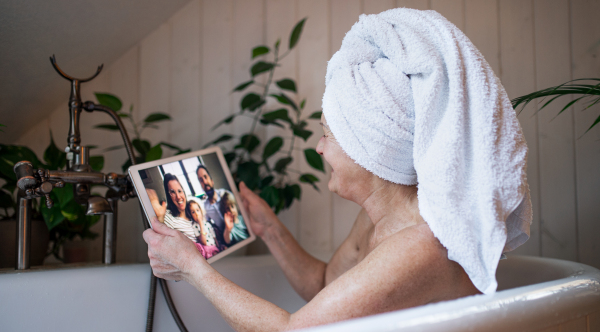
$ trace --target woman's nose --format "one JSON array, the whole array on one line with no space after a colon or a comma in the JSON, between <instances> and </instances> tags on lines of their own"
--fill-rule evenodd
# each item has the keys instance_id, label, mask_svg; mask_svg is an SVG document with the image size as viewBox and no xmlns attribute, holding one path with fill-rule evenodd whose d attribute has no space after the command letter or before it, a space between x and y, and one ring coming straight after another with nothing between
<instances>
[{"instance_id":1,"label":"woman's nose","mask_svg":"<svg viewBox=\"0 0 600 332\"><path fill-rule=\"evenodd\" d=\"M316 150L318 154L323 155L323 151L324 139L325 139L323 135L319 140L317 145Z\"/></svg>"}]
</instances>

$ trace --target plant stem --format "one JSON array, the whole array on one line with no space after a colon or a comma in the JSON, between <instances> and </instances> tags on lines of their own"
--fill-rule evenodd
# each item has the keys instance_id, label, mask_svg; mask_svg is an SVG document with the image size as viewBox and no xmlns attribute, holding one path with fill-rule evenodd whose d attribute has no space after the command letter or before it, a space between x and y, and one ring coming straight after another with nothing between
<instances>
[{"instance_id":1,"label":"plant stem","mask_svg":"<svg viewBox=\"0 0 600 332\"><path fill-rule=\"evenodd\" d=\"M278 62L278 51L276 48L274 52L274 57L273 68L270 70L267 82L264 88L264 92L263 93L262 98L265 102L268 95L270 86L274 75L274 72ZM259 119L264 109L264 105L258 109L253 121L249 136L252 137L256 128ZM248 152L248 148L250 143L250 139L248 139L246 143L246 150L248 154L248 157L250 157L250 152Z\"/></svg>"}]
</instances>

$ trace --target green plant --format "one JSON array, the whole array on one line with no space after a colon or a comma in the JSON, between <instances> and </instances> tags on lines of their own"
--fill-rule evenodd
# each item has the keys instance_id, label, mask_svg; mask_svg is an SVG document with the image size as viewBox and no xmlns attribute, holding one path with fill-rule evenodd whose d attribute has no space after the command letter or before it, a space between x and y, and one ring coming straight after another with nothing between
<instances>
[{"instance_id":1,"label":"green plant","mask_svg":"<svg viewBox=\"0 0 600 332\"><path fill-rule=\"evenodd\" d=\"M221 144L235 139L238 143L231 149L224 148L226 159L237 182L244 181L250 189L259 190L260 194L277 213L283 209L289 208L295 199L299 200L301 196L301 188L288 173L298 173L297 181L309 184L318 191L316 184L319 180L316 176L310 173L302 173L288 167L293 161L292 152L296 149L297 137L306 141L313 133L307 129L309 119L321 119L321 111L313 112L309 117L302 117L306 101L305 99L298 103L286 93L298 94L295 80L286 78L273 82L274 72L281 62L298 43L306 18L298 22L291 32L287 51L280 56L280 39L275 42L272 52L269 47L261 45L252 49L252 60L272 53L272 61L259 60L250 67L251 80L240 84L232 92L241 92L250 87L262 88L262 93L248 92L242 97L239 112L225 118L214 126L213 130L224 124L231 124L235 118L242 116L252 118L252 123L249 131L240 135L225 134L208 144ZM260 149L261 141L255 134L258 125L284 128L291 133L289 137L274 136ZM307 163L312 167L324 173L325 171L322 157L312 148L308 148L303 150ZM279 106L267 109L267 98L272 98ZM285 140L289 140L289 148L282 152ZM258 76L266 77L266 83L257 82ZM276 156L280 157L276 160L272 160Z\"/></svg>"},{"instance_id":2,"label":"green plant","mask_svg":"<svg viewBox=\"0 0 600 332\"><path fill-rule=\"evenodd\" d=\"M78 204L73 198L73 188L69 183L62 188L54 188L50 195L55 205L49 209L45 203L45 198L32 200L32 218L43 218L49 230L51 240L53 244L51 251L47 254L52 254L60 260L59 249L66 240L71 240L78 236L82 239L95 239L98 235L89 229L99 220L99 216L87 216L85 207ZM24 160L30 161L35 169L41 168L51 170L61 170L66 166L66 153L58 149L50 135L51 141L44 153L42 162L31 149L25 146L0 144L0 178L6 182L0 189L0 206L3 210L0 219L12 219L16 217L17 207L17 195L16 176L13 170L14 165L18 162ZM104 156L92 156L89 163L95 171L99 171L103 168Z\"/></svg>"},{"instance_id":3,"label":"green plant","mask_svg":"<svg viewBox=\"0 0 600 332\"><path fill-rule=\"evenodd\" d=\"M172 117L163 113L153 113L149 115L141 122L136 122L133 113L133 106L131 104L127 113L121 111L122 107L122 102L117 96L107 93L94 93L99 104L109 107L117 113L121 118L126 119L130 127L129 133L133 133L133 138L132 143L134 148L138 154L135 158L137 163L146 162L156 160L161 158L163 153L162 146L176 151L176 154L182 154L190 151L190 149L184 149L169 143L161 142L153 146L149 141L141 137L142 132L147 128L158 129L157 123L164 121L170 121ZM95 128L113 131L119 131L118 127L114 124L101 124L94 127ZM123 172L126 172L129 166L131 166L131 162L128 158L122 166ZM111 147L104 150L105 152L124 148L123 144Z\"/></svg>"},{"instance_id":4,"label":"green plant","mask_svg":"<svg viewBox=\"0 0 600 332\"><path fill-rule=\"evenodd\" d=\"M584 110L589 108L599 103L600 101L600 83L594 84L580 84L575 82L587 81L600 82L600 78L585 78L572 80L557 86L541 90L516 98L511 101L514 109L516 110L521 105L521 110L528 104L534 100L539 98L543 98L552 97L540 107L538 111L540 111L552 102L561 97L566 96L581 95L568 103L558 112L557 116L579 101L587 100L587 105L585 105ZM600 123L600 114L594 121L584 134Z\"/></svg>"}]
</instances>

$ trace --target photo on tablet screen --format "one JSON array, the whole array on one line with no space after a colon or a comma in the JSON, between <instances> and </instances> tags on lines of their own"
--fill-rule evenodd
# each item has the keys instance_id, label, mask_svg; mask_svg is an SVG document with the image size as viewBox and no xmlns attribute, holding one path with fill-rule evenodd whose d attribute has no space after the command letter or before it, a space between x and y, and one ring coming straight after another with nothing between
<instances>
[{"instance_id":1,"label":"photo on tablet screen","mask_svg":"<svg viewBox=\"0 0 600 332\"><path fill-rule=\"evenodd\" d=\"M237 202L218 157L217 152L212 152L201 155L162 164L137 171L145 189L139 188L138 194L144 195L144 191L158 219L170 228L180 231L194 243L199 251L207 260L251 237L246 223L239 207L242 202Z\"/></svg>"}]
</instances>

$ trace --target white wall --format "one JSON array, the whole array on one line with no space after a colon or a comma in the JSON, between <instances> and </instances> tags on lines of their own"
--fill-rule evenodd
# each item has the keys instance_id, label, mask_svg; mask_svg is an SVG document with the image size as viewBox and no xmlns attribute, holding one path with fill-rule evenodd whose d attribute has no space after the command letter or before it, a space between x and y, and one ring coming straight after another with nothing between
<instances>
[{"instance_id":1,"label":"white wall","mask_svg":"<svg viewBox=\"0 0 600 332\"><path fill-rule=\"evenodd\" d=\"M300 43L278 70L277 77L290 77L298 81L300 99L307 98L307 110L319 110L327 61L340 46L342 38L361 13L376 13L398 6L437 10L464 31L481 51L502 81L511 98L577 78L600 76L600 23L597 18L600 8L600 2L591 0L327 0L193 0L114 63L92 82L83 85L83 99L92 99L92 91L107 91L120 95L126 106L133 102L138 118L157 111L170 113L175 120L148 134L152 141L166 140L184 147L199 148L227 130L242 131L247 123L242 122L211 132L210 128L219 120L236 110L240 96L229 94L233 87L249 78L250 49L259 44L272 45L278 36L285 46L291 28L303 17L308 17ZM581 112L578 106L553 120L561 102L536 115L534 106L527 107L519 116L529 147L528 177L534 206L534 218L530 240L516 252L574 260L600 267L600 252L596 243L600 240L600 166L600 128L581 136L599 113L597 108ZM314 251L330 251L337 247L348 233L358 209L355 204L341 199L327 191L325 176L321 176L320 194L303 185L303 201L281 214L281 218L304 247ZM146 256L136 202L121 204L118 240L118 261L144 261ZM46 131L51 128L57 142L64 144L67 132L67 105L68 89L65 84L65 102L17 141L42 152L47 143ZM105 147L120 143L118 134L88 129L94 124L109 121L103 115L82 114L83 143ZM124 151L108 152L106 170L118 171L125 158ZM314 122L310 127L317 132L304 146L316 146L320 127ZM94 260L100 257L100 239L91 244ZM276 130L261 131L262 136L274 135ZM296 168L308 171L308 166L297 162Z\"/></svg>"}]
</instances>

